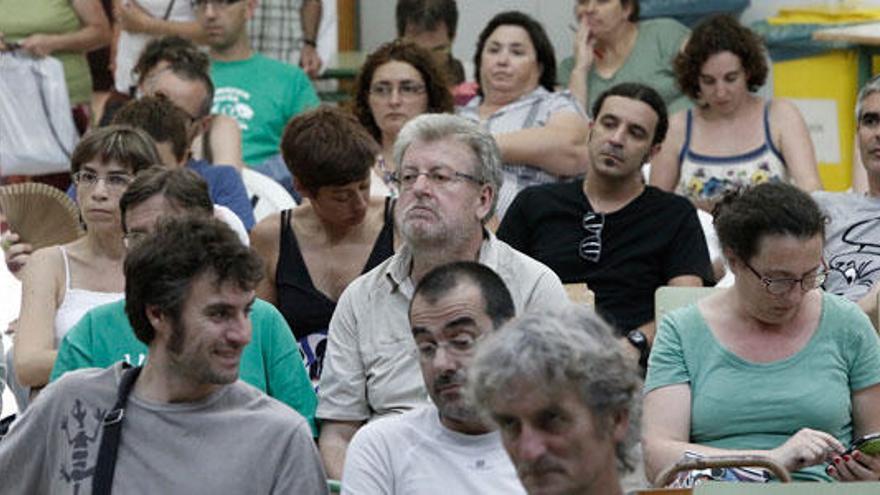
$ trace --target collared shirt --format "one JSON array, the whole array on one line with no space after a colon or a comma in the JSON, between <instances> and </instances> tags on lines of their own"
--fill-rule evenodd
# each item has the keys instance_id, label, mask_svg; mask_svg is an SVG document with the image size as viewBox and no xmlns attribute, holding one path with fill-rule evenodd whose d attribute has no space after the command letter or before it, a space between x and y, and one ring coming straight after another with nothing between
<instances>
[{"instance_id":1,"label":"collared shirt","mask_svg":"<svg viewBox=\"0 0 880 495\"><path fill-rule=\"evenodd\" d=\"M569 91L559 92L551 92L539 85L535 90L496 111L483 122L480 118L479 109L484 99L478 96L470 100L467 105L457 108L456 113L460 116L479 124L492 135L514 132L530 128L543 127L552 116L559 112L573 112L587 119L586 114ZM549 173L541 169L527 164L503 163L503 182L498 194L497 215L502 218L518 192L529 186L547 183L558 182L564 178Z\"/></svg>"},{"instance_id":2,"label":"collared shirt","mask_svg":"<svg viewBox=\"0 0 880 495\"><path fill-rule=\"evenodd\" d=\"M301 22L301 14L302 0L261 0L249 22L248 30L252 48L266 56L298 67L300 55L300 43L303 37Z\"/></svg>"},{"instance_id":3,"label":"collared shirt","mask_svg":"<svg viewBox=\"0 0 880 495\"><path fill-rule=\"evenodd\" d=\"M412 250L405 244L399 252L372 270L353 281L343 293L331 320L323 373L320 380L318 418L344 421L362 421L391 413L398 413L429 402L418 362L418 358L408 319L408 307L415 289L410 274L412 263ZM550 269L488 234L481 247L478 261L496 271L510 289L517 315L527 310L545 310L557 308L568 300L559 279Z\"/></svg>"}]
</instances>

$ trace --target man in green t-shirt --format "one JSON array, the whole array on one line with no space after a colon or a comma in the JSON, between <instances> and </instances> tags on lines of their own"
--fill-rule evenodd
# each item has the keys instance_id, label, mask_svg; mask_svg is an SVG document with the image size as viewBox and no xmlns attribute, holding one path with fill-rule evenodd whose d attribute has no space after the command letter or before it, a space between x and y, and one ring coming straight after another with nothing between
<instances>
[{"instance_id":1,"label":"man in green t-shirt","mask_svg":"<svg viewBox=\"0 0 880 495\"><path fill-rule=\"evenodd\" d=\"M317 400L290 329L278 311L265 301L255 300L248 315L252 328L251 342L242 349L239 370L241 379L296 410L308 420L314 435L316 431L314 419ZM185 169L162 169L157 167L141 172L120 200L126 246L129 250L152 234L160 218L187 215L210 217L214 212L205 182L194 173ZM89 367L107 367L119 361L124 361L132 365L142 365L147 358L147 345L136 337L125 311L125 300L93 308L62 338L51 377L53 381L66 372Z\"/></svg>"},{"instance_id":2,"label":"man in green t-shirt","mask_svg":"<svg viewBox=\"0 0 880 495\"><path fill-rule=\"evenodd\" d=\"M247 30L248 20L252 17L257 4L257 0L195 0L193 3L197 19L204 30L211 60L211 76L215 85L215 92L212 113L224 114L235 118L242 130L243 161L249 166L257 166L278 155L280 137L287 122L294 116L319 104L318 97L307 76L300 68L268 58L252 50Z\"/></svg>"}]
</instances>

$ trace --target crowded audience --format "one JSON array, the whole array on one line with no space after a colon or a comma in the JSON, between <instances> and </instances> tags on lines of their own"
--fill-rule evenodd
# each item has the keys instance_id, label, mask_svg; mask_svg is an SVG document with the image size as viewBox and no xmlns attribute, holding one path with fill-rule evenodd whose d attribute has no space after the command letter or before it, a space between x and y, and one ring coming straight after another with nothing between
<instances>
[{"instance_id":1,"label":"crowded audience","mask_svg":"<svg viewBox=\"0 0 880 495\"><path fill-rule=\"evenodd\" d=\"M880 483L880 289L874 257L880 256L880 77L861 79L854 112L856 160L864 183L845 193L820 179L811 109L766 89L776 55L756 32L720 9L699 20L660 17L650 0L565 0L564 16L547 15L543 8L518 11L448 0L397 0L380 15L388 36L370 36L359 54L347 54L350 6L317 0L98 1L2 0L0 4L0 68L54 63L46 95L26 104L50 122L46 130L34 129L0 103L0 128L61 145L61 175L3 173L7 155L0 135L0 247L21 308L0 351L0 452L0 493L604 494L620 495L651 487L691 488L707 480L747 483L786 481ZM79 239L46 247L31 236L42 204L21 208L15 202L31 182L44 182L80 216ZM16 79L0 70L0 98L15 98ZM325 44L339 7L339 57ZM53 123L62 114L74 143L67 150ZM108 51L112 59L90 58L91 72L107 78L92 84L86 53ZM700 467L733 455L737 466L706 470Z\"/></svg>"}]
</instances>

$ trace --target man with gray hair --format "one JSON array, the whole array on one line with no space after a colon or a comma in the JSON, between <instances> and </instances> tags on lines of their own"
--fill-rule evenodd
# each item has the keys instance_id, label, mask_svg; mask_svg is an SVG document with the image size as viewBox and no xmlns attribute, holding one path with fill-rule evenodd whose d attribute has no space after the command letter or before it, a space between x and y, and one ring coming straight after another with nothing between
<instances>
[{"instance_id":1,"label":"man with gray hair","mask_svg":"<svg viewBox=\"0 0 880 495\"><path fill-rule=\"evenodd\" d=\"M419 116L406 124L399 134L394 150L395 163L399 165L393 177L399 186L399 198L395 207L395 223L404 243L396 254L350 284L342 294L329 326L325 365L319 388L319 404L317 415L322 421L319 445L329 478L340 478L348 444L359 427L369 420L392 413L398 413L429 403L408 321L408 310L415 286L433 268L453 261L477 261L493 269L504 281L511 293L517 312L555 307L567 299L558 277L544 265L511 248L484 228L485 221L492 216L501 179L500 153L491 135L464 119L450 115L433 114Z\"/></svg>"},{"instance_id":2,"label":"man with gray hair","mask_svg":"<svg viewBox=\"0 0 880 495\"><path fill-rule=\"evenodd\" d=\"M829 217L826 232L824 255L830 271L823 286L826 291L843 296L857 303L868 315L877 329L878 296L880 284L876 283L880 276L880 75L869 81L859 92L856 107L857 141L862 165L866 171L868 188L867 193L817 191L812 193L813 198Z\"/></svg>"},{"instance_id":3,"label":"man with gray hair","mask_svg":"<svg viewBox=\"0 0 880 495\"><path fill-rule=\"evenodd\" d=\"M632 460L626 456L636 442L637 432L629 424L637 424L638 404L641 381L634 362L625 358L623 348L609 326L587 309L572 305L559 312L530 313L505 326L502 331L491 335L480 345L470 367L468 392L471 399L498 427L504 446L517 469L521 481L529 493L557 493L588 495L622 495L618 468L633 469Z\"/></svg>"}]
</instances>

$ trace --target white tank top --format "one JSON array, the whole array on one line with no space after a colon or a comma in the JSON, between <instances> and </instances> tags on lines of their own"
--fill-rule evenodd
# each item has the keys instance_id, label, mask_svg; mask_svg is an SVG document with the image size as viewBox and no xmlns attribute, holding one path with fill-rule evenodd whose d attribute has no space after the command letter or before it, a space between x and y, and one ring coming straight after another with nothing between
<instances>
[{"instance_id":1,"label":"white tank top","mask_svg":"<svg viewBox=\"0 0 880 495\"><path fill-rule=\"evenodd\" d=\"M55 339L56 347L65 334L90 310L95 307L120 300L124 297L124 292L102 292L73 288L72 286L68 255L64 246L59 246L64 261L66 286L64 298L57 310L54 323Z\"/></svg>"}]
</instances>

